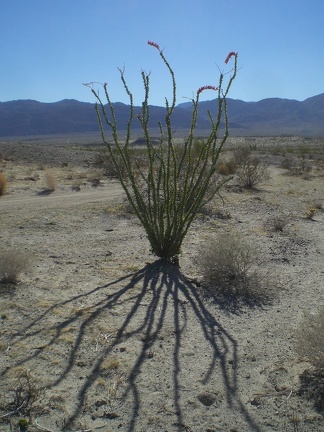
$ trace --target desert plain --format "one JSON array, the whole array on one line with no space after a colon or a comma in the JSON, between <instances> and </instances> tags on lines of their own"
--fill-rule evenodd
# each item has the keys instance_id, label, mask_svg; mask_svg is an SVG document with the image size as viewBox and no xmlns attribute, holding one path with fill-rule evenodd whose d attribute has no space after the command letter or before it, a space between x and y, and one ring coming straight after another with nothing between
<instances>
[{"instance_id":1,"label":"desert plain","mask_svg":"<svg viewBox=\"0 0 324 432\"><path fill-rule=\"evenodd\" d=\"M234 177L193 224L184 242L179 267L161 265L152 254L144 231L136 218L127 208L123 191L116 179L108 177L99 162L100 145L87 145L72 137L63 142L0 140L0 170L7 178L6 192L0 199L0 251L15 251L27 262L16 284L0 283L0 431L7 431L113 431L272 432L283 431L318 432L324 430L323 413L302 388L301 375L313 367L308 358L299 354L296 349L299 329L305 313L316 313L324 304L324 139L289 137L229 138L224 156L229 157L231 149L248 145L268 168L271 177L252 189L239 187ZM263 294L258 301L227 300L225 294L210 296L203 282L197 256L209 239L228 232L238 232L258 251L254 266L259 273ZM307 170L291 173L283 161L288 159ZM277 217L285 219L282 230L273 229L273 220ZM48 190L48 180L55 183L52 191ZM20 422L23 418L28 422L25 430ZM312 207L317 211L309 217Z\"/></svg>"}]
</instances>

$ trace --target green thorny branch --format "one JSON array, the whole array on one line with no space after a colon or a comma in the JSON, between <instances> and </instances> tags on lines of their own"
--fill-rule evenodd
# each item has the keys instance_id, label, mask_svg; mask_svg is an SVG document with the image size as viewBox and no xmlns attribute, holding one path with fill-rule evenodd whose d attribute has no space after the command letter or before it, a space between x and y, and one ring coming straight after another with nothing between
<instances>
[{"instance_id":1,"label":"green thorny branch","mask_svg":"<svg viewBox=\"0 0 324 432\"><path fill-rule=\"evenodd\" d=\"M158 144L152 139L149 129L150 108L149 103L150 75L142 71L142 76L144 87L144 99L141 112L134 119L134 110L133 97L124 76L124 70L119 69L122 83L130 101L130 109L125 141L119 139L116 114L107 89L107 84L103 85L107 105L105 106L98 91L94 90L92 83L86 84L91 90L97 100L96 109L102 140L106 145L122 186L131 205L146 231L153 253L161 259L177 262L183 240L199 210L217 193L224 182L215 180L216 171L219 155L229 135L229 131L226 98L237 72L237 53L232 52L226 57L225 64L234 57L234 66L225 89L223 87L224 73L220 74L218 87L206 86L199 88L194 99L192 99L193 107L191 123L189 134L182 146L174 144L171 121L176 102L176 83L173 71L158 44L149 41L148 44L157 49L172 79L172 99L171 103L166 99L165 125L159 122L160 135ZM194 135L197 121L199 98L204 89L218 91L218 108L215 117L208 111L211 128L209 135L204 141L198 141ZM132 124L135 119L139 120L144 135L146 146L145 154L141 158L135 157L130 145ZM107 139L104 128L105 123L112 131L112 140ZM221 138L217 137L222 121L225 130Z\"/></svg>"}]
</instances>

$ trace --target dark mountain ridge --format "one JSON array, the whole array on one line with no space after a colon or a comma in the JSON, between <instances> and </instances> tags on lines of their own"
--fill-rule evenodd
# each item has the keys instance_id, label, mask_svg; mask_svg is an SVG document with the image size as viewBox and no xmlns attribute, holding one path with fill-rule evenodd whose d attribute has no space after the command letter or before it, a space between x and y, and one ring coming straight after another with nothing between
<instances>
[{"instance_id":1,"label":"dark mountain ridge","mask_svg":"<svg viewBox=\"0 0 324 432\"><path fill-rule=\"evenodd\" d=\"M324 93L301 101L277 98L264 99L257 102L245 102L241 100L228 99L228 110L230 126L230 135L237 136L279 135L284 134L306 136L324 136ZM18 100L6 102L0 102L0 137L77 133L98 132L98 124L94 108L94 104L70 99L52 103L44 103L33 100ZM187 130L191 121L192 106L191 102L184 102L175 108L172 125L175 130ZM213 115L217 110L217 100L199 102L197 128L201 133L208 132L210 125L207 113L209 109ZM121 130L125 129L129 118L129 106L117 101L114 106L119 128ZM165 115L165 107L150 106L150 127L157 129L159 120L163 123ZM133 125L133 129L140 128L139 121L135 117ZM134 109L134 116L140 113L141 107L137 106Z\"/></svg>"}]
</instances>

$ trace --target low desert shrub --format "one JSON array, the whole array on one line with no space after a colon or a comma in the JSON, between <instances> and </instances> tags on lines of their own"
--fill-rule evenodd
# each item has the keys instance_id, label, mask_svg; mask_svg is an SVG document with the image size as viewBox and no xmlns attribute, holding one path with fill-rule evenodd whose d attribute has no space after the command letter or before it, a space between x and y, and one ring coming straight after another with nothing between
<instances>
[{"instance_id":1,"label":"low desert shrub","mask_svg":"<svg viewBox=\"0 0 324 432\"><path fill-rule=\"evenodd\" d=\"M299 176L305 179L309 179L310 178L310 174L312 170L312 167L310 163L304 159L300 160L298 160L294 163L292 163L288 168L287 175L292 176Z\"/></svg>"},{"instance_id":2,"label":"low desert shrub","mask_svg":"<svg viewBox=\"0 0 324 432\"><path fill-rule=\"evenodd\" d=\"M43 392L36 377L33 376L29 370L21 367L17 367L10 370L9 373L12 385L7 395L12 397L9 403L8 410L19 412L20 415L26 416L30 420L36 410L36 406L41 397ZM22 425L27 424L21 421ZM19 429L23 431L27 429Z\"/></svg>"},{"instance_id":3,"label":"low desert shrub","mask_svg":"<svg viewBox=\"0 0 324 432\"><path fill-rule=\"evenodd\" d=\"M10 283L14 284L18 283L20 274L27 269L30 263L29 257L26 253L13 249L9 250L0 252L0 281L3 283Z\"/></svg>"},{"instance_id":4,"label":"low desert shrub","mask_svg":"<svg viewBox=\"0 0 324 432\"><path fill-rule=\"evenodd\" d=\"M1 172L0 173L0 198L5 193L7 186L7 178L5 174Z\"/></svg>"},{"instance_id":5,"label":"low desert shrub","mask_svg":"<svg viewBox=\"0 0 324 432\"><path fill-rule=\"evenodd\" d=\"M324 409L324 368L313 368L305 370L301 375L300 378L300 385L299 394L306 397L307 399L312 400L317 411L323 413Z\"/></svg>"},{"instance_id":6,"label":"low desert shrub","mask_svg":"<svg viewBox=\"0 0 324 432\"><path fill-rule=\"evenodd\" d=\"M92 170L87 176L87 180L95 187L99 186L103 178L103 172L100 170Z\"/></svg>"},{"instance_id":7,"label":"low desert shrub","mask_svg":"<svg viewBox=\"0 0 324 432\"><path fill-rule=\"evenodd\" d=\"M265 152L273 156L279 156L286 157L286 150L284 146L280 144L274 143L272 143L265 147L263 147L263 148Z\"/></svg>"},{"instance_id":8,"label":"low desert shrub","mask_svg":"<svg viewBox=\"0 0 324 432\"><path fill-rule=\"evenodd\" d=\"M274 215L276 216L269 217L264 223L264 228L269 231L280 232L282 232L289 221L288 217L284 215Z\"/></svg>"},{"instance_id":9,"label":"low desert shrub","mask_svg":"<svg viewBox=\"0 0 324 432\"><path fill-rule=\"evenodd\" d=\"M263 164L259 158L251 156L253 155L249 147L244 147L235 150L234 155L234 160L236 163L237 169L236 167L235 173L239 183L242 187L250 189L254 188L258 185L270 179L270 175L267 166Z\"/></svg>"},{"instance_id":10,"label":"low desert shrub","mask_svg":"<svg viewBox=\"0 0 324 432\"><path fill-rule=\"evenodd\" d=\"M306 357L313 366L324 369L324 306L315 313L306 313L300 323L296 332L295 339L295 349L297 353L303 357Z\"/></svg>"},{"instance_id":11,"label":"low desert shrub","mask_svg":"<svg viewBox=\"0 0 324 432\"><path fill-rule=\"evenodd\" d=\"M209 203L208 203L200 209L198 217L199 217L199 219L205 220L216 219L227 220L231 219L231 215L230 212L224 209L219 208L215 208Z\"/></svg>"},{"instance_id":12,"label":"low desert shrub","mask_svg":"<svg viewBox=\"0 0 324 432\"><path fill-rule=\"evenodd\" d=\"M284 157L284 158L279 165L280 168L287 169L287 170L291 169L294 165L294 161L293 159L288 157Z\"/></svg>"},{"instance_id":13,"label":"low desert shrub","mask_svg":"<svg viewBox=\"0 0 324 432\"><path fill-rule=\"evenodd\" d=\"M321 307L315 314L309 313L305 314L297 329L295 337L295 349L298 354L308 360L311 364L312 368L305 370L300 377L300 394L314 401L315 407L318 411L324 411L324 307Z\"/></svg>"},{"instance_id":14,"label":"low desert shrub","mask_svg":"<svg viewBox=\"0 0 324 432\"><path fill-rule=\"evenodd\" d=\"M126 179L126 171L121 158L117 153L115 156L115 163L109 154L108 150L101 150L97 155L95 161L95 165L103 169L105 176L109 177L110 178L117 178L118 180L118 174L122 175L123 178ZM115 164L116 162L118 165L118 169Z\"/></svg>"},{"instance_id":15,"label":"low desert shrub","mask_svg":"<svg viewBox=\"0 0 324 432\"><path fill-rule=\"evenodd\" d=\"M257 252L240 234L233 232L224 234L221 234L205 243L200 249L197 260L198 264L203 280L203 284L211 295L216 297L220 294L243 298L257 298L264 294L260 278L256 271L257 265Z\"/></svg>"},{"instance_id":16,"label":"low desert shrub","mask_svg":"<svg viewBox=\"0 0 324 432\"><path fill-rule=\"evenodd\" d=\"M28 430L28 425L29 423L27 419L23 418L22 418L18 421L17 425L19 429L19 432L23 432Z\"/></svg>"},{"instance_id":17,"label":"low desert shrub","mask_svg":"<svg viewBox=\"0 0 324 432\"><path fill-rule=\"evenodd\" d=\"M72 183L71 187L72 189L72 190L76 191L80 191L81 189L82 183L83 185L83 180L81 179L75 179Z\"/></svg>"}]
</instances>

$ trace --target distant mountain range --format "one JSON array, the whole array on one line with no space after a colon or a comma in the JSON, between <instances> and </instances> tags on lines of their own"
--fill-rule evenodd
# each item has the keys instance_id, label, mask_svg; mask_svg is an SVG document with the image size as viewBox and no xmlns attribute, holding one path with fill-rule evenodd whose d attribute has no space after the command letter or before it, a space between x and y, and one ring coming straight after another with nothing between
<instances>
[{"instance_id":1,"label":"distant mountain range","mask_svg":"<svg viewBox=\"0 0 324 432\"><path fill-rule=\"evenodd\" d=\"M324 136L324 93L301 101L276 98L270 98L255 102L245 102L241 100L228 99L228 110L230 125L230 135L235 136L265 136L288 135L313 136ZM6 102L0 102L0 137L43 135L98 132L98 124L93 104L74 100L64 100L53 103L44 103L33 100L18 100ZM172 125L174 130L180 134L187 132L191 119L192 106L191 101L177 105L174 112ZM207 133L210 126L207 109L216 114L217 106L217 100L200 102L197 129L202 134ZM114 106L120 130L126 129L129 113L129 106L118 102ZM150 127L157 128L159 120L163 122L165 114L165 107L150 106ZM134 107L134 115L138 114L142 108ZM134 118L134 128L140 127L138 120Z\"/></svg>"}]
</instances>

